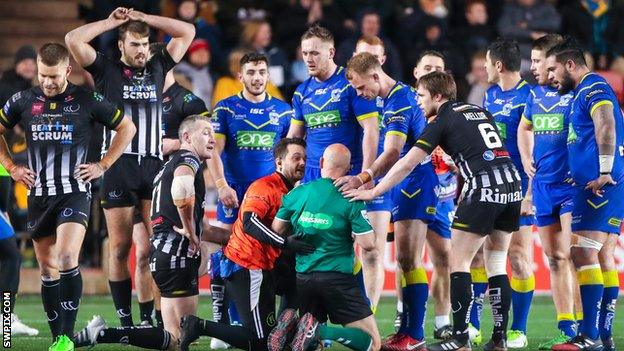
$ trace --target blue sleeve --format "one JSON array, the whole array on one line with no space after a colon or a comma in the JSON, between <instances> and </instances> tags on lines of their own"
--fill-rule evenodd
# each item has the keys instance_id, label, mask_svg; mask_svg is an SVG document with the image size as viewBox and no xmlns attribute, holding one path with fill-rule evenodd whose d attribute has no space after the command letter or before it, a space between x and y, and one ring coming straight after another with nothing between
<instances>
[{"instance_id":1,"label":"blue sleeve","mask_svg":"<svg viewBox=\"0 0 624 351\"><path fill-rule=\"evenodd\" d=\"M369 100L362 97L358 96L356 91L353 87L349 86L349 94L350 104L356 118L358 122L370 118L378 119L378 110L376 104L376 100Z\"/></svg>"},{"instance_id":2,"label":"blue sleeve","mask_svg":"<svg viewBox=\"0 0 624 351\"><path fill-rule=\"evenodd\" d=\"M403 104L399 105L393 104L384 109L385 136L392 135L398 135L407 138L409 131L409 123L410 117L413 112L413 108L410 104L404 105Z\"/></svg>"},{"instance_id":3,"label":"blue sleeve","mask_svg":"<svg viewBox=\"0 0 624 351\"><path fill-rule=\"evenodd\" d=\"M225 104L226 100L221 100L216 106L214 110L212 115L211 122L216 137L226 137L228 132L227 127L227 117L235 113Z\"/></svg>"},{"instance_id":4,"label":"blue sleeve","mask_svg":"<svg viewBox=\"0 0 624 351\"><path fill-rule=\"evenodd\" d=\"M291 123L299 125L305 125L305 119L303 113L301 104L302 102L303 95L297 90L294 94L292 100L293 111L293 115L291 121Z\"/></svg>"},{"instance_id":5,"label":"blue sleeve","mask_svg":"<svg viewBox=\"0 0 624 351\"><path fill-rule=\"evenodd\" d=\"M606 82L602 84L598 84L592 89L587 89L583 95L579 96L579 99L583 99L583 104L588 112L588 116L591 120L593 112L599 107L605 105L610 105L611 107L615 107L614 101L618 101L617 100Z\"/></svg>"},{"instance_id":6,"label":"blue sleeve","mask_svg":"<svg viewBox=\"0 0 624 351\"><path fill-rule=\"evenodd\" d=\"M293 110L292 110L288 108L283 112L282 111L282 116L280 116L280 124L282 128L281 133L281 138L285 138L287 135L290 126L291 120L293 117Z\"/></svg>"},{"instance_id":7,"label":"blue sleeve","mask_svg":"<svg viewBox=\"0 0 624 351\"><path fill-rule=\"evenodd\" d=\"M535 93L531 90L527 97L526 105L525 105L521 118L524 122L530 125L532 124L532 112L533 100L535 96Z\"/></svg>"},{"instance_id":8,"label":"blue sleeve","mask_svg":"<svg viewBox=\"0 0 624 351\"><path fill-rule=\"evenodd\" d=\"M11 129L19 122L21 118L22 104L22 92L17 92L6 102L4 106L0 112L0 124L6 128Z\"/></svg>"}]
</instances>

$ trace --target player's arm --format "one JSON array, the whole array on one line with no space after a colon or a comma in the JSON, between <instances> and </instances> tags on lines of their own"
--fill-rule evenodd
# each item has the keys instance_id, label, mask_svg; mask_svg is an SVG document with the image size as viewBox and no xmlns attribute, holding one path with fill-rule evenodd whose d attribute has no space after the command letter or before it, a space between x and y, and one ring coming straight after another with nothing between
<instances>
[{"instance_id":1,"label":"player's arm","mask_svg":"<svg viewBox=\"0 0 624 351\"><path fill-rule=\"evenodd\" d=\"M224 246L228 243L231 232L230 230L227 230L210 224L207 218L204 217L203 222L203 230L201 240L207 242L215 243Z\"/></svg>"},{"instance_id":2,"label":"player's arm","mask_svg":"<svg viewBox=\"0 0 624 351\"><path fill-rule=\"evenodd\" d=\"M294 94L292 101L293 111L293 117L292 117L287 135L288 138L303 138L305 135L305 124L303 114L301 107L301 103L302 95L297 90Z\"/></svg>"},{"instance_id":3,"label":"player's arm","mask_svg":"<svg viewBox=\"0 0 624 351\"><path fill-rule=\"evenodd\" d=\"M369 254L376 256L380 254L377 248L376 241L374 232L366 213L364 202L356 202L352 204L350 216L350 221L352 233L351 233L355 240L358 246Z\"/></svg>"},{"instance_id":4,"label":"player's arm","mask_svg":"<svg viewBox=\"0 0 624 351\"><path fill-rule=\"evenodd\" d=\"M235 208L239 207L238 197L236 192L227 182L225 178L223 162L222 163L221 155L225 146L226 136L215 132L215 147L213 151L213 156L207 160L208 168L217 188L218 193L218 197L225 207L230 208Z\"/></svg>"},{"instance_id":5,"label":"player's arm","mask_svg":"<svg viewBox=\"0 0 624 351\"><path fill-rule=\"evenodd\" d=\"M97 54L95 49L88 43L103 33L113 29L128 21L127 13L131 10L125 8L119 7L112 12L106 19L86 24L75 29L67 33L65 37L65 42L72 55L78 64L83 67L89 67L96 59Z\"/></svg>"},{"instance_id":6,"label":"player's arm","mask_svg":"<svg viewBox=\"0 0 624 351\"><path fill-rule=\"evenodd\" d=\"M34 171L25 166L14 163L4 136L8 129L12 129L21 119L22 101L23 97L21 93L16 93L7 101L2 109L0 109L0 162L9 173L14 181L22 183L29 189L35 184L36 175Z\"/></svg>"},{"instance_id":7,"label":"player's arm","mask_svg":"<svg viewBox=\"0 0 624 351\"><path fill-rule=\"evenodd\" d=\"M163 154L163 155L167 156L176 151L179 150L181 144L180 143L179 139L175 138L163 138L162 142Z\"/></svg>"},{"instance_id":8,"label":"player's arm","mask_svg":"<svg viewBox=\"0 0 624 351\"><path fill-rule=\"evenodd\" d=\"M614 109L613 103L609 100L603 100L594 103L590 111L590 114L594 124L596 142L598 146L599 158L599 166L600 176L596 180L589 182L586 189L592 190L596 195L601 196L602 194L601 188L607 184L616 184L611 175L615 156L616 136L615 132L616 127L613 109Z\"/></svg>"},{"instance_id":9,"label":"player's arm","mask_svg":"<svg viewBox=\"0 0 624 351\"><path fill-rule=\"evenodd\" d=\"M176 62L178 62L183 58L195 35L195 28L193 24L167 17L146 14L140 11L132 10L127 13L127 17L132 20L137 20L146 22L151 27L161 30L172 38L167 45L167 50L172 59Z\"/></svg>"},{"instance_id":10,"label":"player's arm","mask_svg":"<svg viewBox=\"0 0 624 351\"><path fill-rule=\"evenodd\" d=\"M379 130L376 112L373 117L370 117L359 120L359 125L363 128L362 149L363 160L362 167L363 170L368 169L375 161L377 157L377 149L379 142Z\"/></svg>"},{"instance_id":11,"label":"player's arm","mask_svg":"<svg viewBox=\"0 0 624 351\"><path fill-rule=\"evenodd\" d=\"M195 192L194 180L195 178L195 170L186 164L181 164L174 170L174 177L171 184L171 193L172 199L176 208L182 224L182 228L177 228L176 231L189 239L190 243L190 249L194 254L199 248L199 241L195 233L194 218Z\"/></svg>"},{"instance_id":12,"label":"player's arm","mask_svg":"<svg viewBox=\"0 0 624 351\"><path fill-rule=\"evenodd\" d=\"M520 121L517 133L518 145L524 170L530 177L534 177L536 170L533 163L533 156L532 156L534 145L534 138L532 122L528 119L527 119L524 114Z\"/></svg>"}]
</instances>

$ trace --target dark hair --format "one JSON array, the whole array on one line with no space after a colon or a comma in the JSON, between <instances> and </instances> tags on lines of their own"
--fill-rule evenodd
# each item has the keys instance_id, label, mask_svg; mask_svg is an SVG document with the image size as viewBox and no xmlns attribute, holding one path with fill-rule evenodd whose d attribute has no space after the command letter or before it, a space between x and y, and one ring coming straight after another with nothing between
<instances>
[{"instance_id":1,"label":"dark hair","mask_svg":"<svg viewBox=\"0 0 624 351\"><path fill-rule=\"evenodd\" d=\"M314 24L307 29L301 37L301 41L312 38L318 38L324 42L328 42L334 44L334 38L331 32L327 29L317 24Z\"/></svg>"},{"instance_id":2,"label":"dark hair","mask_svg":"<svg viewBox=\"0 0 624 351\"><path fill-rule=\"evenodd\" d=\"M47 66L55 66L62 62L69 62L69 52L66 47L58 43L46 43L39 49L38 54L38 58L41 62Z\"/></svg>"},{"instance_id":3,"label":"dark hair","mask_svg":"<svg viewBox=\"0 0 624 351\"><path fill-rule=\"evenodd\" d=\"M264 62L268 65L268 59L266 55L260 53L254 52L248 52L242 56L240 60L240 66L242 71L242 69L243 65L247 63L252 62L257 64L259 62Z\"/></svg>"},{"instance_id":4,"label":"dark hair","mask_svg":"<svg viewBox=\"0 0 624 351\"><path fill-rule=\"evenodd\" d=\"M425 50L420 54L416 63L417 66L425 56L434 56L439 58L443 60L444 62L445 58L444 56L441 52L434 50Z\"/></svg>"},{"instance_id":5,"label":"dark hair","mask_svg":"<svg viewBox=\"0 0 624 351\"><path fill-rule=\"evenodd\" d=\"M533 41L532 45L532 49L542 51L545 53L547 52L556 45L560 43L563 39L562 35L556 34L547 34Z\"/></svg>"},{"instance_id":6,"label":"dark hair","mask_svg":"<svg viewBox=\"0 0 624 351\"><path fill-rule=\"evenodd\" d=\"M143 21L133 20L129 20L131 21L126 22L119 26L118 31L119 36L119 40L125 40L126 34L129 32L138 34L142 38L149 37L150 33L150 29L147 23Z\"/></svg>"},{"instance_id":7,"label":"dark hair","mask_svg":"<svg viewBox=\"0 0 624 351\"><path fill-rule=\"evenodd\" d=\"M521 55L519 47L516 41L508 39L499 38L487 47L490 57L491 62L501 61L504 66L506 70L514 72L519 71L521 66Z\"/></svg>"},{"instance_id":8,"label":"dark hair","mask_svg":"<svg viewBox=\"0 0 624 351\"><path fill-rule=\"evenodd\" d=\"M210 121L207 117L200 115L194 114L196 115L190 115L184 118L179 127L178 132L178 136L181 141L182 139L184 131L185 132L189 132L193 130L194 130L195 124L198 121L202 120L208 122L210 125Z\"/></svg>"},{"instance_id":9,"label":"dark hair","mask_svg":"<svg viewBox=\"0 0 624 351\"><path fill-rule=\"evenodd\" d=\"M575 64L580 65L586 66L586 63L583 50L576 40L570 36L565 36L562 41L553 47L547 52L546 57L551 56L555 56L557 62L564 63L569 60L573 61Z\"/></svg>"},{"instance_id":10,"label":"dark hair","mask_svg":"<svg viewBox=\"0 0 624 351\"><path fill-rule=\"evenodd\" d=\"M455 100L457 93L456 83L451 75L447 73L438 71L434 71L427 74L421 77L418 81L418 86L421 86L427 90L432 96L440 94L444 98L451 100Z\"/></svg>"},{"instance_id":11,"label":"dark hair","mask_svg":"<svg viewBox=\"0 0 624 351\"><path fill-rule=\"evenodd\" d=\"M273 155L275 159L280 158L284 158L287 154L289 145L299 145L306 149L306 143L304 139L294 137L296 138L284 138L280 140L274 148Z\"/></svg>"}]
</instances>

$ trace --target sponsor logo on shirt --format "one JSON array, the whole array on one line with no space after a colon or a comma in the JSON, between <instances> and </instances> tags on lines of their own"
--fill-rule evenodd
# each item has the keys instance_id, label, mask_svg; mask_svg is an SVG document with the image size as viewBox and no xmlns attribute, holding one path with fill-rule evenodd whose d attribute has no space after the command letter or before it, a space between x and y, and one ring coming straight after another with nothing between
<instances>
[{"instance_id":1,"label":"sponsor logo on shirt","mask_svg":"<svg viewBox=\"0 0 624 351\"><path fill-rule=\"evenodd\" d=\"M62 144L71 144L73 139L73 133L74 125L70 123L62 123L58 120L53 124L31 124L32 140L35 141L58 141Z\"/></svg>"},{"instance_id":2,"label":"sponsor logo on shirt","mask_svg":"<svg viewBox=\"0 0 624 351\"><path fill-rule=\"evenodd\" d=\"M341 121L340 114L338 110L331 110L327 111L323 111L315 113L310 114L306 114L304 117L306 121L307 126L312 129L334 127L338 125Z\"/></svg>"},{"instance_id":3,"label":"sponsor logo on shirt","mask_svg":"<svg viewBox=\"0 0 624 351\"><path fill-rule=\"evenodd\" d=\"M149 85L123 85L123 100L146 100L150 102L157 102L156 84L151 84Z\"/></svg>"},{"instance_id":4,"label":"sponsor logo on shirt","mask_svg":"<svg viewBox=\"0 0 624 351\"><path fill-rule=\"evenodd\" d=\"M276 132L250 131L237 131L236 140L237 145L240 149L247 150L269 150L273 148L274 144L275 136Z\"/></svg>"},{"instance_id":5,"label":"sponsor logo on shirt","mask_svg":"<svg viewBox=\"0 0 624 351\"><path fill-rule=\"evenodd\" d=\"M564 114L534 114L532 120L533 118L533 128L536 133L545 133L554 134L558 132L562 132L564 129Z\"/></svg>"},{"instance_id":6,"label":"sponsor logo on shirt","mask_svg":"<svg viewBox=\"0 0 624 351\"><path fill-rule=\"evenodd\" d=\"M504 123L500 122L496 122L497 127L499 132L500 137L504 140L508 139L507 138L507 132L506 127L508 126Z\"/></svg>"},{"instance_id":7,"label":"sponsor logo on shirt","mask_svg":"<svg viewBox=\"0 0 624 351\"><path fill-rule=\"evenodd\" d=\"M327 229L331 227L333 223L333 220L331 216L323 213L312 213L308 211L304 211L301 215L298 220L298 225L304 228L310 228L310 227L318 229Z\"/></svg>"}]
</instances>

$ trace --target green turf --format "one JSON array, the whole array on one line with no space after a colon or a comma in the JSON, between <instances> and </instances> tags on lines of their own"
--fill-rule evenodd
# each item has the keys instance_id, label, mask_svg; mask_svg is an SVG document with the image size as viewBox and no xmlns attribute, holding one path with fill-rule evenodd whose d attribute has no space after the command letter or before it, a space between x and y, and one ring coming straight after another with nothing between
<instances>
[{"instance_id":1,"label":"green turf","mask_svg":"<svg viewBox=\"0 0 624 351\"><path fill-rule=\"evenodd\" d=\"M16 312L25 323L40 330L40 335L36 337L13 337L12 350L45 351L51 342L51 338L39 296L33 296L20 296L17 301ZM529 346L526 350L536 350L538 344L547 340L556 333L556 327L554 307L551 299L547 297L535 297L532 307L528 326ZM101 314L111 326L119 326L110 296L98 296L96 297L86 297L82 300L76 326L76 330L84 327L93 314ZM377 320L382 336L391 333L395 312L394 299L388 298L383 298L378 310ZM620 332L624 324L624 307L620 305L617 312L614 329L616 336L615 340L617 345L624 346L624 332ZM210 303L208 297L201 297L199 316L210 316L211 312ZM431 338L433 331L433 307L430 303L428 310L426 328L426 335ZM486 336L491 329L490 310L486 306L483 316L483 331ZM130 347L121 348L117 345L98 345L94 350L143 350L138 348ZM195 350L209 350L209 338L202 338L199 345L195 346ZM133 315L138 317L138 305L135 299ZM332 349L347 349L335 345ZM476 346L474 350L480 350Z\"/></svg>"}]
</instances>

